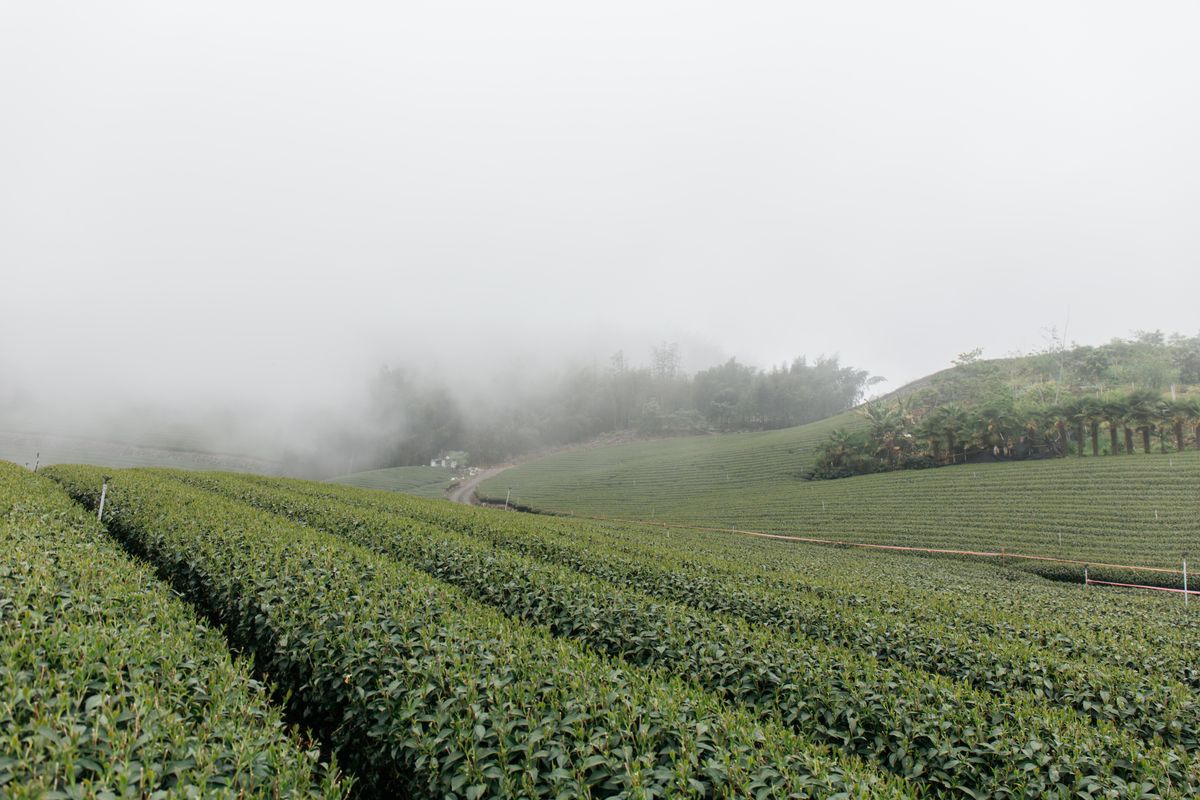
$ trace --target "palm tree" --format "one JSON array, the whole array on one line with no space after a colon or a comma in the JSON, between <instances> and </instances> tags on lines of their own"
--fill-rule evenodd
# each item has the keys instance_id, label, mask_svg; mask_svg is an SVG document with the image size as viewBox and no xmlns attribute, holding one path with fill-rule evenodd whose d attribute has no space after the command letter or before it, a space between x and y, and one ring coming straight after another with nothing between
<instances>
[{"instance_id":1,"label":"palm tree","mask_svg":"<svg viewBox=\"0 0 1200 800\"><path fill-rule=\"evenodd\" d=\"M977 430L981 443L985 447L1007 446L1009 428L1011 424L1011 418L1009 410L998 405L989 405L979 411L976 422Z\"/></svg>"},{"instance_id":2,"label":"palm tree","mask_svg":"<svg viewBox=\"0 0 1200 800\"><path fill-rule=\"evenodd\" d=\"M1022 403L1014 408L1014 417L1024 430L1025 439L1031 443L1035 441L1043 424L1045 415L1045 407L1035 401Z\"/></svg>"},{"instance_id":3,"label":"palm tree","mask_svg":"<svg viewBox=\"0 0 1200 800\"><path fill-rule=\"evenodd\" d=\"M1200 448L1200 399L1190 399L1190 404L1192 411L1190 415L1190 419L1193 426L1194 443L1199 450Z\"/></svg>"},{"instance_id":4,"label":"palm tree","mask_svg":"<svg viewBox=\"0 0 1200 800\"><path fill-rule=\"evenodd\" d=\"M823 458L828 465L834 467L840 467L852 442L851 435L843 428L838 428L833 431L824 447Z\"/></svg>"},{"instance_id":5,"label":"palm tree","mask_svg":"<svg viewBox=\"0 0 1200 800\"><path fill-rule=\"evenodd\" d=\"M887 406L878 402L865 404L862 413L868 422L870 439L877 449L877 454L889 467L895 465L906 441L906 422L910 419L905 404L900 403L895 406Z\"/></svg>"},{"instance_id":6,"label":"palm tree","mask_svg":"<svg viewBox=\"0 0 1200 800\"><path fill-rule=\"evenodd\" d=\"M1128 418L1131 425L1142 434L1143 446L1143 454L1150 453L1150 436L1159 420L1159 406L1161 399L1157 393L1149 390L1139 390L1131 394L1128 399L1129 409L1129 414Z\"/></svg>"},{"instance_id":7,"label":"palm tree","mask_svg":"<svg viewBox=\"0 0 1200 800\"><path fill-rule=\"evenodd\" d=\"M1089 411L1083 398L1072 398L1063 404L1063 412L1072 427L1076 444L1077 455L1081 458L1084 454L1084 426L1089 420Z\"/></svg>"},{"instance_id":8,"label":"palm tree","mask_svg":"<svg viewBox=\"0 0 1200 800\"><path fill-rule=\"evenodd\" d=\"M1061 450L1060 455L1065 456L1069 454L1067 429L1068 425L1071 420L1071 415L1069 409L1064 405L1058 405L1048 409L1048 416L1053 425L1056 429L1058 434L1058 441L1061 446Z\"/></svg>"},{"instance_id":9,"label":"palm tree","mask_svg":"<svg viewBox=\"0 0 1200 800\"><path fill-rule=\"evenodd\" d=\"M1119 427L1128 410L1122 399L1116 396L1109 396L1101 403L1102 415L1109 428L1111 454L1116 455L1120 453L1119 434Z\"/></svg>"},{"instance_id":10,"label":"palm tree","mask_svg":"<svg viewBox=\"0 0 1200 800\"><path fill-rule=\"evenodd\" d=\"M949 403L938 408L934 413L946 441L947 451L947 457L950 463L955 463L959 454L959 443L962 438L960 434L967 427L967 417L965 412L957 403Z\"/></svg>"},{"instance_id":11,"label":"palm tree","mask_svg":"<svg viewBox=\"0 0 1200 800\"><path fill-rule=\"evenodd\" d=\"M1093 456L1099 456L1099 428L1104 412L1104 406L1099 399L1092 397L1086 397L1081 400L1081 414L1088 424Z\"/></svg>"},{"instance_id":12,"label":"palm tree","mask_svg":"<svg viewBox=\"0 0 1200 800\"><path fill-rule=\"evenodd\" d=\"M940 463L942 458L941 452L942 438L942 431L941 422L936 411L931 411L923 415L915 427L914 434L928 443L930 456L935 463Z\"/></svg>"},{"instance_id":13,"label":"palm tree","mask_svg":"<svg viewBox=\"0 0 1200 800\"><path fill-rule=\"evenodd\" d=\"M1185 426L1200 417L1200 405L1194 399L1182 398L1177 400L1165 401L1163 407L1163 416L1169 422L1174 434L1176 449L1181 452L1185 450Z\"/></svg>"}]
</instances>

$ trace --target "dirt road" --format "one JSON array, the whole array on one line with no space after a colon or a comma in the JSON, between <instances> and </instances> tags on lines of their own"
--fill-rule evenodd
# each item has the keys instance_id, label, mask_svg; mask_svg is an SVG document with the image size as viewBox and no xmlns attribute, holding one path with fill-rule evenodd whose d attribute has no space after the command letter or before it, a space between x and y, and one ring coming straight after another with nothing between
<instances>
[{"instance_id":1,"label":"dirt road","mask_svg":"<svg viewBox=\"0 0 1200 800\"><path fill-rule=\"evenodd\" d=\"M484 469L474 476L461 482L448 492L447 496L452 502L469 505L476 505L475 489L483 482L516 465L513 463Z\"/></svg>"},{"instance_id":2,"label":"dirt road","mask_svg":"<svg viewBox=\"0 0 1200 800\"><path fill-rule=\"evenodd\" d=\"M462 482L447 492L447 499L457 503L469 505L479 505L474 492L482 482L523 463L557 454L629 443L637 441L644 442L671 437L642 437L631 431L619 431L600 436L586 442L543 449L523 456L510 463L484 469L476 475Z\"/></svg>"}]
</instances>

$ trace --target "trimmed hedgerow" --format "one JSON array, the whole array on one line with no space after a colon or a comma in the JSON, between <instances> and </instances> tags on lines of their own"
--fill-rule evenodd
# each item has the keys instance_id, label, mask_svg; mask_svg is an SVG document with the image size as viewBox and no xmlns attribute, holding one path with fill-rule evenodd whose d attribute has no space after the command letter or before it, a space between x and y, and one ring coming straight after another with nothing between
<instances>
[{"instance_id":1,"label":"trimmed hedgerow","mask_svg":"<svg viewBox=\"0 0 1200 800\"><path fill-rule=\"evenodd\" d=\"M288 731L262 685L252 679L245 664L233 662L220 634L207 627L145 565L136 563L52 482L0 461L0 796L15 798L135 797L342 798L348 786L319 761L319 752Z\"/></svg>"},{"instance_id":2,"label":"trimmed hedgerow","mask_svg":"<svg viewBox=\"0 0 1200 800\"><path fill-rule=\"evenodd\" d=\"M487 543L364 504L343 502L328 494L314 498L267 481L227 476L169 473L174 478L225 492L241 500L336 534L411 564L520 620L546 625L552 632L636 664L675 668L705 688L938 790L965 788L991 796L1042 796L1099 790L1124 792L1148 783L1147 795L1192 789L1191 757L1161 746L1160 738L1182 745L1182 735L1193 735L1196 711L1182 685L1142 688L1148 745L1102 721L1092 725L1082 713L1073 714L1046 703L1046 697L1001 684L998 694L976 691L912 667L937 655L929 652L908 667L881 663L861 651L744 624L726 617L663 602L624 587L490 547ZM1104 701L1101 691L1123 692L1121 681L1137 675L1091 675L1083 668L1055 676L1076 681L1059 692L1063 698ZM592 552L597 561L613 554Z\"/></svg>"},{"instance_id":3,"label":"trimmed hedgerow","mask_svg":"<svg viewBox=\"0 0 1200 800\"><path fill-rule=\"evenodd\" d=\"M903 781L811 742L796 732L727 706L717 697L660 671L631 669L538 629L516 623L423 574L343 540L145 472L121 472L110 486L107 522L128 546L146 555L178 590L222 623L230 639L254 655L258 667L291 692L291 708L325 737L369 789L426 797L699 797L910 796L915 790ZM52 473L80 502L92 503L100 483L97 469L53 467Z\"/></svg>"}]
</instances>

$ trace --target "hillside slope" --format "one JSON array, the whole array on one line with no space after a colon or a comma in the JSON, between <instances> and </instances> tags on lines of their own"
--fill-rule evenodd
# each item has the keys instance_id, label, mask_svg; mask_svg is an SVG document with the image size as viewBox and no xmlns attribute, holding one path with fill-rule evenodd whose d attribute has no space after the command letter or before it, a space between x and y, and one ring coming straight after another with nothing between
<instances>
[{"instance_id":1,"label":"hillside slope","mask_svg":"<svg viewBox=\"0 0 1200 800\"><path fill-rule=\"evenodd\" d=\"M502 497L511 486L514 503L537 510L744 529L835 540L920 547L1002 551L1098 562L1178 568L1184 553L1200 554L1200 454L1110 456L958 466L810 482L797 477L830 429L848 423L846 416L778 432L681 440L601 449L552 457L516 468L482 485L482 497Z\"/></svg>"},{"instance_id":2,"label":"hillside slope","mask_svg":"<svg viewBox=\"0 0 1200 800\"><path fill-rule=\"evenodd\" d=\"M210 452L200 449L201 443L186 447L137 444L78 436L6 431L0 431L0 459L33 467L37 462L42 466L64 463L80 463L120 468L154 466L199 470L215 470L269 474L280 474L284 467L277 462L243 455Z\"/></svg>"},{"instance_id":3,"label":"hillside slope","mask_svg":"<svg viewBox=\"0 0 1200 800\"><path fill-rule=\"evenodd\" d=\"M331 482L363 488L399 492L425 497L443 497L455 470L425 466L409 466L380 469L354 473L333 478Z\"/></svg>"},{"instance_id":4,"label":"hillside slope","mask_svg":"<svg viewBox=\"0 0 1200 800\"><path fill-rule=\"evenodd\" d=\"M628 513L651 518L659 507L670 518L684 513L698 496L711 506L716 497L736 496L748 485L793 483L799 474L811 466L814 451L835 428L861 425L857 413L847 412L821 421L784 430L655 440L566 452L520 465L482 484L479 494L483 499L502 500L511 486L513 503L540 509L586 513Z\"/></svg>"}]
</instances>

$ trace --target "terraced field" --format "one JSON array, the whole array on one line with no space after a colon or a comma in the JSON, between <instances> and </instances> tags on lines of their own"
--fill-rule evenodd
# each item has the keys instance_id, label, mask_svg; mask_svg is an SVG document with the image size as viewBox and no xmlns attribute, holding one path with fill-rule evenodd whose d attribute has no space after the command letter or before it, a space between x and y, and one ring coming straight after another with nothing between
<instances>
[{"instance_id":1,"label":"terraced field","mask_svg":"<svg viewBox=\"0 0 1200 800\"><path fill-rule=\"evenodd\" d=\"M425 497L443 497L451 479L456 473L452 469L422 466L411 466L382 469L360 472L333 478L332 482L363 488L400 492Z\"/></svg>"},{"instance_id":2,"label":"terraced field","mask_svg":"<svg viewBox=\"0 0 1200 800\"><path fill-rule=\"evenodd\" d=\"M77 436L8 431L0 431L0 460L6 460L32 468L39 463L43 466L60 463L83 463L116 467L162 466L186 469L249 472L261 474L281 474L284 468L281 463L239 455L204 451L205 443L197 438L186 440L174 439L170 442L134 444Z\"/></svg>"},{"instance_id":3,"label":"terraced field","mask_svg":"<svg viewBox=\"0 0 1200 800\"><path fill-rule=\"evenodd\" d=\"M1200 617L1176 599L1098 592L987 564L791 544L709 531L517 514L346 486L225 473L135 469L117 472L109 487L103 523L116 542L151 565L162 580L207 619L218 621L229 647L252 658L256 672L271 676L287 706L262 712L296 719L346 771L362 795L431 798L532 797L1188 797L1200 792ZM83 507L94 509L102 477L95 467L53 467L46 471ZM64 510L118 557L124 555L82 511ZM22 474L20 493L55 496L44 479ZM102 771L119 772L127 756L90 757ZM314 771L311 784L335 793L342 786ZM137 616L126 636L140 642L148 622ZM1 788L35 786L17 773ZM18 591L16 609L34 602ZM185 702L164 692L165 707ZM116 597L96 600L123 609Z\"/></svg>"},{"instance_id":4,"label":"terraced field","mask_svg":"<svg viewBox=\"0 0 1200 800\"><path fill-rule=\"evenodd\" d=\"M511 486L515 502L527 507L567 514L620 517L878 544L1022 553L1077 560L1178 569L1184 552L1200 556L1200 452L967 465L811 482L796 477L811 456L811 449L835 423L828 422L770 434L683 440L655 445L622 446L552 457L510 470L480 487L483 496L502 497ZM1063 568L1035 565L1042 573L1063 572ZM1081 578L1081 567L1065 570Z\"/></svg>"},{"instance_id":5,"label":"terraced field","mask_svg":"<svg viewBox=\"0 0 1200 800\"><path fill-rule=\"evenodd\" d=\"M346 771L360 795L424 798L801 798L805 796L1183 798L1200 793L1200 609L1169 597L1103 593L989 565L797 545L709 531L508 513L352 487L248 475L146 469L120 470L109 484L102 529L94 515L102 469L55 466L45 471L66 493L16 467L2 471L2 564L0 714L16 733L0 741L0 792L24 797L118 786L114 793L208 793L340 796L347 788L279 720L292 720ZM194 761L127 750L153 741L122 739L122 721L148 720L152 708L167 738L192 749ZM238 668L227 650L241 653L278 688L272 701L251 678L213 678ZM96 642L120 655L120 669L77 656ZM89 747L96 728L121 747ZM224 640L199 622L187 614L217 622ZM29 698L29 680L52 687ZM53 666L23 669L22 658ZM251 712L221 711L227 701ZM118 783L133 773L144 783Z\"/></svg>"},{"instance_id":6,"label":"terraced field","mask_svg":"<svg viewBox=\"0 0 1200 800\"><path fill-rule=\"evenodd\" d=\"M0 461L0 710L0 795L7 798L92 797L346 797L347 785L325 770L311 744L289 734L263 686L252 679L247 664L232 659L220 634L207 626L144 565L132 561L95 521L50 481Z\"/></svg>"},{"instance_id":7,"label":"terraced field","mask_svg":"<svg viewBox=\"0 0 1200 800\"><path fill-rule=\"evenodd\" d=\"M746 797L829 796L843 791L863 796L904 797L914 794L902 779L810 740L800 733L658 668L639 668L587 647L585 643L516 620L407 563L321 530L190 485L179 476L135 471L118 474L111 486L105 521L128 546L147 557L182 595L223 623L227 636L290 694L290 710L336 751L367 792L381 796L450 797ZM51 468L52 475L86 506L95 502L100 472L91 468Z\"/></svg>"},{"instance_id":8,"label":"terraced field","mask_svg":"<svg viewBox=\"0 0 1200 800\"><path fill-rule=\"evenodd\" d=\"M720 497L722 505L749 487L794 484L811 465L814 452L837 427L852 428L863 423L857 413L849 412L815 423L777 431L664 439L578 450L553 455L508 470L482 485L480 495L502 501L508 488L512 486L514 502L531 507L570 511L577 501L579 513L594 513L606 507L608 513L642 511L648 519L659 511L658 497L662 497L662 512L680 511L701 491L708 497Z\"/></svg>"}]
</instances>

